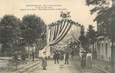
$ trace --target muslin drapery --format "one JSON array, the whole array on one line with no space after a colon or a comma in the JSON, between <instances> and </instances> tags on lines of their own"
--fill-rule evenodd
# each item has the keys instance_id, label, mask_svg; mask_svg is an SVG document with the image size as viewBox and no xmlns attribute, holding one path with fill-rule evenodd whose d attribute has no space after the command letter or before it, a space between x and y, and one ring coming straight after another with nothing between
<instances>
[{"instance_id":1,"label":"muslin drapery","mask_svg":"<svg viewBox=\"0 0 115 73\"><path fill-rule=\"evenodd\" d=\"M60 20L56 22L49 25L47 31L48 29L47 34L48 32L48 38L47 36L48 41L47 39L49 45L51 46L52 44L52 46L56 44L62 40L67 34L73 24L78 24L74 22L71 20L67 19L63 19L61 20Z\"/></svg>"}]
</instances>

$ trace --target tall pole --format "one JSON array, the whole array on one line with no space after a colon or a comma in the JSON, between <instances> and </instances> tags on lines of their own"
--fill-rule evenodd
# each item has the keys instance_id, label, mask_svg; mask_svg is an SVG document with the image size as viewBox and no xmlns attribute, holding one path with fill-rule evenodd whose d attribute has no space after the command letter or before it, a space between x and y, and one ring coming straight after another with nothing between
<instances>
[{"instance_id":1,"label":"tall pole","mask_svg":"<svg viewBox=\"0 0 115 73\"><path fill-rule=\"evenodd\" d=\"M113 34L115 34L113 30L111 30L111 39L112 43L111 52L111 66L112 68L111 73L115 73L115 35ZM112 7L115 7L115 0L112 0ZM112 25L114 24L113 22ZM114 27L114 26L113 25L113 27Z\"/></svg>"}]
</instances>

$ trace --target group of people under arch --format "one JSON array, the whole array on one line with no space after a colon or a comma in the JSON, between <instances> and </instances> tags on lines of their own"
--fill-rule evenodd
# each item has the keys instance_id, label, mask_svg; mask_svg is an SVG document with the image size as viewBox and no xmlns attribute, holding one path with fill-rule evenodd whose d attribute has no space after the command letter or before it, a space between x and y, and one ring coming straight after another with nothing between
<instances>
[{"instance_id":1,"label":"group of people under arch","mask_svg":"<svg viewBox=\"0 0 115 73\"><path fill-rule=\"evenodd\" d=\"M61 60L63 62L64 61L64 64L69 64L70 63L69 60L70 60L70 57L73 58L73 52L70 53L69 52L64 52L64 51L56 50L53 52L53 58L52 58L54 60L54 64L59 64ZM42 67L43 67L43 70L46 70L46 67L47 67L47 58L45 57L44 58L42 57ZM72 53L72 54L71 54Z\"/></svg>"},{"instance_id":2,"label":"group of people under arch","mask_svg":"<svg viewBox=\"0 0 115 73\"><path fill-rule=\"evenodd\" d=\"M69 59L70 53L68 52L60 51L56 50L53 54L54 64L56 64L57 63L58 65L60 60L64 60L65 62L65 64L69 64Z\"/></svg>"}]
</instances>

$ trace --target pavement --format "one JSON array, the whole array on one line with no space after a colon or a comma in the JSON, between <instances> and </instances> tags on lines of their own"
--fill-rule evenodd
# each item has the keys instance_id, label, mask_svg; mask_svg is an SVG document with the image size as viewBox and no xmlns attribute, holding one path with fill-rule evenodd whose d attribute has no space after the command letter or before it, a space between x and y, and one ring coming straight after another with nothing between
<instances>
[{"instance_id":1,"label":"pavement","mask_svg":"<svg viewBox=\"0 0 115 73\"><path fill-rule=\"evenodd\" d=\"M60 61L60 63L58 64L54 64L54 61L52 60L48 60L47 63L48 63L47 70L43 70L41 66L41 62L40 60L38 65L38 60L35 64L35 62L29 64L32 65L27 67L26 65L27 69L25 70L20 72L20 73L24 72L22 73L111 73L106 69L105 68L105 64L106 66L105 62L101 61L97 61L96 59L95 64L93 64L91 69L87 69L87 68L82 69L80 63L81 65L80 60L78 56L75 56L72 60L71 58L69 64L64 64L64 61Z\"/></svg>"},{"instance_id":2,"label":"pavement","mask_svg":"<svg viewBox=\"0 0 115 73\"><path fill-rule=\"evenodd\" d=\"M47 61L48 65L47 66L47 70L43 70L41 66L41 62L42 64L41 60L39 60L31 61L26 64L19 65L17 70L13 72L0 72L1 73L111 73L109 72L104 68L103 69L104 65L103 67L104 63L102 62L103 63L96 61L93 65L91 69L87 69L87 68L82 69L80 65L81 64L80 61L79 57L75 56L72 60L71 58L69 64L64 64L64 61L60 61L60 63L58 64L54 64L54 61L53 60L49 60Z\"/></svg>"},{"instance_id":3,"label":"pavement","mask_svg":"<svg viewBox=\"0 0 115 73\"><path fill-rule=\"evenodd\" d=\"M54 64L54 61L53 60L49 60L48 63L47 70L42 70L42 67L40 67L40 69L33 72L34 73L82 73L80 70L75 67L72 63L68 64L64 64L64 61L60 61L60 63L58 64Z\"/></svg>"},{"instance_id":4,"label":"pavement","mask_svg":"<svg viewBox=\"0 0 115 73\"><path fill-rule=\"evenodd\" d=\"M111 67L110 63L108 63L104 61L97 60L93 61L92 68L88 69L85 67L83 70L80 65L80 63L81 65L80 60L78 56L76 56L75 55L74 60L71 60L73 64L77 69L78 67L81 72L82 70L82 73L111 73Z\"/></svg>"},{"instance_id":5,"label":"pavement","mask_svg":"<svg viewBox=\"0 0 115 73\"><path fill-rule=\"evenodd\" d=\"M99 60L95 60L93 64L93 68L95 68L96 69L102 73L111 73L111 63L109 62Z\"/></svg>"},{"instance_id":6,"label":"pavement","mask_svg":"<svg viewBox=\"0 0 115 73\"><path fill-rule=\"evenodd\" d=\"M29 72L33 73L31 72L35 70L34 69L38 68L40 64L40 60L38 59L34 60L36 61L28 60L30 61L26 61L26 63L24 63L22 62L21 64L17 65L17 69L16 66L12 65L13 64L7 65L9 66L4 69L0 69L0 73L31 73Z\"/></svg>"}]
</instances>

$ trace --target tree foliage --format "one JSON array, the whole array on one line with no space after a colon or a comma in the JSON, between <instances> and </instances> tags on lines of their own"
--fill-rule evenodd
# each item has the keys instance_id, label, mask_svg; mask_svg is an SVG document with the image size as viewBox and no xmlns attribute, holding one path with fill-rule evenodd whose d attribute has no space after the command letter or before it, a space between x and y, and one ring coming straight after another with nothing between
<instances>
[{"instance_id":1,"label":"tree foliage","mask_svg":"<svg viewBox=\"0 0 115 73\"><path fill-rule=\"evenodd\" d=\"M81 28L80 35L79 39L82 47L86 49L88 45L88 40L85 34L84 27L82 24Z\"/></svg>"},{"instance_id":2,"label":"tree foliage","mask_svg":"<svg viewBox=\"0 0 115 73\"><path fill-rule=\"evenodd\" d=\"M30 45L34 43L37 39L41 38L41 35L44 35L42 34L46 32L46 26L44 22L41 18L34 15L27 15L23 17L22 20L21 33L22 31L21 36L24 40L25 40L28 45Z\"/></svg>"},{"instance_id":3,"label":"tree foliage","mask_svg":"<svg viewBox=\"0 0 115 73\"><path fill-rule=\"evenodd\" d=\"M14 47L13 45L16 41L18 38L17 38L19 33L17 32L19 32L19 28L18 27L20 23L20 20L14 16L10 15L6 15L1 19L0 26L0 42L2 45L2 52L9 51L9 47L10 49Z\"/></svg>"},{"instance_id":4,"label":"tree foliage","mask_svg":"<svg viewBox=\"0 0 115 73\"><path fill-rule=\"evenodd\" d=\"M96 40L96 31L94 30L92 25L89 25L89 26L86 36L87 34L88 41L89 39L90 44L94 44L94 43Z\"/></svg>"},{"instance_id":5,"label":"tree foliage","mask_svg":"<svg viewBox=\"0 0 115 73\"><path fill-rule=\"evenodd\" d=\"M107 2L107 0L93 0L91 1L93 2L88 2L88 0L86 0L88 6L89 5L93 5L96 7L91 10L91 12L95 13L93 12L97 12L97 15L95 19L93 20L97 22L97 24L102 25L103 28L105 28L106 35L108 35L111 39L115 39L115 38L112 37L115 36L114 29L115 31L115 23L114 25L115 21L114 18L115 20L115 6L114 2L113 4L110 8L110 6ZM96 3L94 2L93 1L96 1Z\"/></svg>"},{"instance_id":6,"label":"tree foliage","mask_svg":"<svg viewBox=\"0 0 115 73\"><path fill-rule=\"evenodd\" d=\"M1 55L6 55L7 53L7 57L9 54L9 56L13 54L14 51L19 50L20 47L23 47L23 49L20 50L23 50L24 49L24 46L28 45L32 45L37 42L38 42L38 39L44 40L40 42L44 42L42 43L46 42L46 26L44 22L41 18L34 15L27 15L22 18L22 20L21 20L16 17L12 15L6 15L1 19L0 24L0 44L2 44L2 48L1 51L3 54Z\"/></svg>"}]
</instances>

